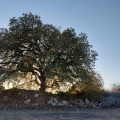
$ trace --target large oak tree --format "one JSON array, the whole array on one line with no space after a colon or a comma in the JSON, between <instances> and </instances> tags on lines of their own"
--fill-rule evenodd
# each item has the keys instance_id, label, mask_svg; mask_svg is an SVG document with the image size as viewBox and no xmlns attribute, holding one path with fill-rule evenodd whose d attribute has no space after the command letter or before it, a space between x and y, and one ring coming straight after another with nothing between
<instances>
[{"instance_id":1,"label":"large oak tree","mask_svg":"<svg viewBox=\"0 0 120 120\"><path fill-rule=\"evenodd\" d=\"M9 28L1 28L0 31L0 79L3 80L7 79L12 75L18 73L27 73L29 72L33 74L36 78L40 80L40 90L45 91L47 83L48 82L50 82L50 80L54 80L54 81L51 86L51 87L57 82L68 82L72 83L78 79L79 78L82 80L87 80L87 75L94 67L97 55L98 55L97 52L91 49L92 47L88 42L86 34L82 33L78 35L76 34L75 30L71 28L67 28L67 29L61 32L60 29L52 25L48 24L43 24L38 15L34 15L31 13L27 14L23 14L21 17L17 18L14 17L10 19L9 26Z\"/></svg>"}]
</instances>

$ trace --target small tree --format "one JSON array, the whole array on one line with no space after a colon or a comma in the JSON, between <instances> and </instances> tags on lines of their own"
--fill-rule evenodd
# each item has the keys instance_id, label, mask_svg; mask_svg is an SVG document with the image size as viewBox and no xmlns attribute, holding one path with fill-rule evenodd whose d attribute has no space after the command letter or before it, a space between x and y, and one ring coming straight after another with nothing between
<instances>
[{"instance_id":1,"label":"small tree","mask_svg":"<svg viewBox=\"0 0 120 120\"><path fill-rule=\"evenodd\" d=\"M78 78L80 78L83 80L88 73L88 71L92 70L94 67L97 55L98 55L96 51L90 49L93 47L88 42L86 34L82 33L78 35L76 34L75 30L71 28L67 29L62 32L59 31L59 29L52 25L48 24L43 24L38 15L34 15L31 13L28 14L23 14L22 17L17 18L17 20L14 16L10 21L8 29L2 28L0 31L0 80L4 80L8 78L12 75L16 73L24 73L24 74L29 72L33 74L36 78L40 80L40 90L45 91L46 87L46 83L50 81L52 78L52 80L57 78L57 82L66 82L68 81L72 83Z\"/></svg>"},{"instance_id":2,"label":"small tree","mask_svg":"<svg viewBox=\"0 0 120 120\"><path fill-rule=\"evenodd\" d=\"M112 87L112 92L120 92L120 84L113 84Z\"/></svg>"},{"instance_id":3,"label":"small tree","mask_svg":"<svg viewBox=\"0 0 120 120\"><path fill-rule=\"evenodd\" d=\"M77 94L79 95L84 93L84 97L86 97L92 100L94 100L100 97L103 93L103 80L101 76L98 72L92 71L90 71L89 75L87 75L85 80L79 80L74 83L70 89L69 92L73 94Z\"/></svg>"}]
</instances>

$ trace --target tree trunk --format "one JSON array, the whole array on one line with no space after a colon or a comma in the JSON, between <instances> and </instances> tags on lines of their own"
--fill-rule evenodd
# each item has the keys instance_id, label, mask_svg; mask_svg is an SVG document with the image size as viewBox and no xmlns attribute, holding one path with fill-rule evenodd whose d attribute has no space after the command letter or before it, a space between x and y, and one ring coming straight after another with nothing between
<instances>
[{"instance_id":1,"label":"tree trunk","mask_svg":"<svg viewBox=\"0 0 120 120\"><path fill-rule=\"evenodd\" d=\"M41 72L41 76L39 78L41 82L40 87L40 92L47 92L45 91L46 87L46 79L44 75L44 72Z\"/></svg>"}]
</instances>

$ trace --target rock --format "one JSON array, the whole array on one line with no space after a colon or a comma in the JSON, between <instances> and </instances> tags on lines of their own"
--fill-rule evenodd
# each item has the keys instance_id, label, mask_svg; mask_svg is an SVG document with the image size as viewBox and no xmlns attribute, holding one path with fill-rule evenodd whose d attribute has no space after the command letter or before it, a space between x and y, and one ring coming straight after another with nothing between
<instances>
[{"instance_id":1,"label":"rock","mask_svg":"<svg viewBox=\"0 0 120 120\"><path fill-rule=\"evenodd\" d=\"M52 104L53 100L53 98L52 96L48 102L46 103L51 104Z\"/></svg>"},{"instance_id":2,"label":"rock","mask_svg":"<svg viewBox=\"0 0 120 120\"><path fill-rule=\"evenodd\" d=\"M68 102L64 100L62 102L63 105L68 105Z\"/></svg>"},{"instance_id":3,"label":"rock","mask_svg":"<svg viewBox=\"0 0 120 120\"><path fill-rule=\"evenodd\" d=\"M55 96L54 99L52 96L49 101L47 103L53 106L64 106L68 105L68 102L66 101L65 100L61 102L59 101L58 100Z\"/></svg>"},{"instance_id":4,"label":"rock","mask_svg":"<svg viewBox=\"0 0 120 120\"><path fill-rule=\"evenodd\" d=\"M35 98L39 97L39 94L35 94L34 97Z\"/></svg>"},{"instance_id":5,"label":"rock","mask_svg":"<svg viewBox=\"0 0 120 120\"><path fill-rule=\"evenodd\" d=\"M85 105L88 106L90 105L90 103L88 99L86 97L85 101Z\"/></svg>"},{"instance_id":6,"label":"rock","mask_svg":"<svg viewBox=\"0 0 120 120\"><path fill-rule=\"evenodd\" d=\"M57 104L53 102L52 103L51 102L52 106L56 106Z\"/></svg>"},{"instance_id":7,"label":"rock","mask_svg":"<svg viewBox=\"0 0 120 120\"><path fill-rule=\"evenodd\" d=\"M93 101L90 103L92 107L96 107L95 103ZM101 105L98 106L101 107Z\"/></svg>"},{"instance_id":8,"label":"rock","mask_svg":"<svg viewBox=\"0 0 120 120\"><path fill-rule=\"evenodd\" d=\"M33 105L37 106L40 104L36 103Z\"/></svg>"},{"instance_id":9,"label":"rock","mask_svg":"<svg viewBox=\"0 0 120 120\"><path fill-rule=\"evenodd\" d=\"M64 100L63 102L62 100L62 104L65 106L68 105L68 102Z\"/></svg>"},{"instance_id":10,"label":"rock","mask_svg":"<svg viewBox=\"0 0 120 120\"><path fill-rule=\"evenodd\" d=\"M27 104L25 105L30 104L31 100L32 99L28 99L24 101L24 104Z\"/></svg>"},{"instance_id":11,"label":"rock","mask_svg":"<svg viewBox=\"0 0 120 120\"><path fill-rule=\"evenodd\" d=\"M60 102L56 105L59 106L64 106L63 103Z\"/></svg>"},{"instance_id":12,"label":"rock","mask_svg":"<svg viewBox=\"0 0 120 120\"><path fill-rule=\"evenodd\" d=\"M58 99L57 98L53 98L53 102L57 104L58 104Z\"/></svg>"},{"instance_id":13,"label":"rock","mask_svg":"<svg viewBox=\"0 0 120 120\"><path fill-rule=\"evenodd\" d=\"M84 106L84 101L81 99L79 99L79 104L80 106Z\"/></svg>"},{"instance_id":14,"label":"rock","mask_svg":"<svg viewBox=\"0 0 120 120\"><path fill-rule=\"evenodd\" d=\"M52 105L53 106L57 106L58 104L59 103L57 98L55 98L51 97L49 101L47 103Z\"/></svg>"},{"instance_id":15,"label":"rock","mask_svg":"<svg viewBox=\"0 0 120 120\"><path fill-rule=\"evenodd\" d=\"M51 97L51 103L52 101L51 105L53 106L57 106L58 104L58 99L57 98L53 98L53 101Z\"/></svg>"}]
</instances>

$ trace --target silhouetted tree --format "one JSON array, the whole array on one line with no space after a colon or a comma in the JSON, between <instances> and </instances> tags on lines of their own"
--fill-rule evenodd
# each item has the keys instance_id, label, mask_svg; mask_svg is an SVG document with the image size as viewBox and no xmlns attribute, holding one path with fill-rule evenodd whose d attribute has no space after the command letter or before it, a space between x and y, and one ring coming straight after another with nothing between
<instances>
[{"instance_id":1,"label":"silhouetted tree","mask_svg":"<svg viewBox=\"0 0 120 120\"><path fill-rule=\"evenodd\" d=\"M62 32L56 27L52 25L48 24L43 24L38 15L34 15L31 13L27 14L23 14L21 17L17 18L14 17L10 19L9 25L9 29L5 28L0 29L0 78L1 80L9 78L12 75L16 73L27 73L29 72L36 76L40 81L40 90L45 91L46 87L46 83L50 81L52 79L57 79L57 82L68 82L73 83L77 78L81 78L81 80L85 80L88 74L94 67L97 55L98 55L97 52L91 49L92 47L88 42L86 34L82 33L78 35L76 33L74 29L70 28L67 29Z\"/></svg>"}]
</instances>

